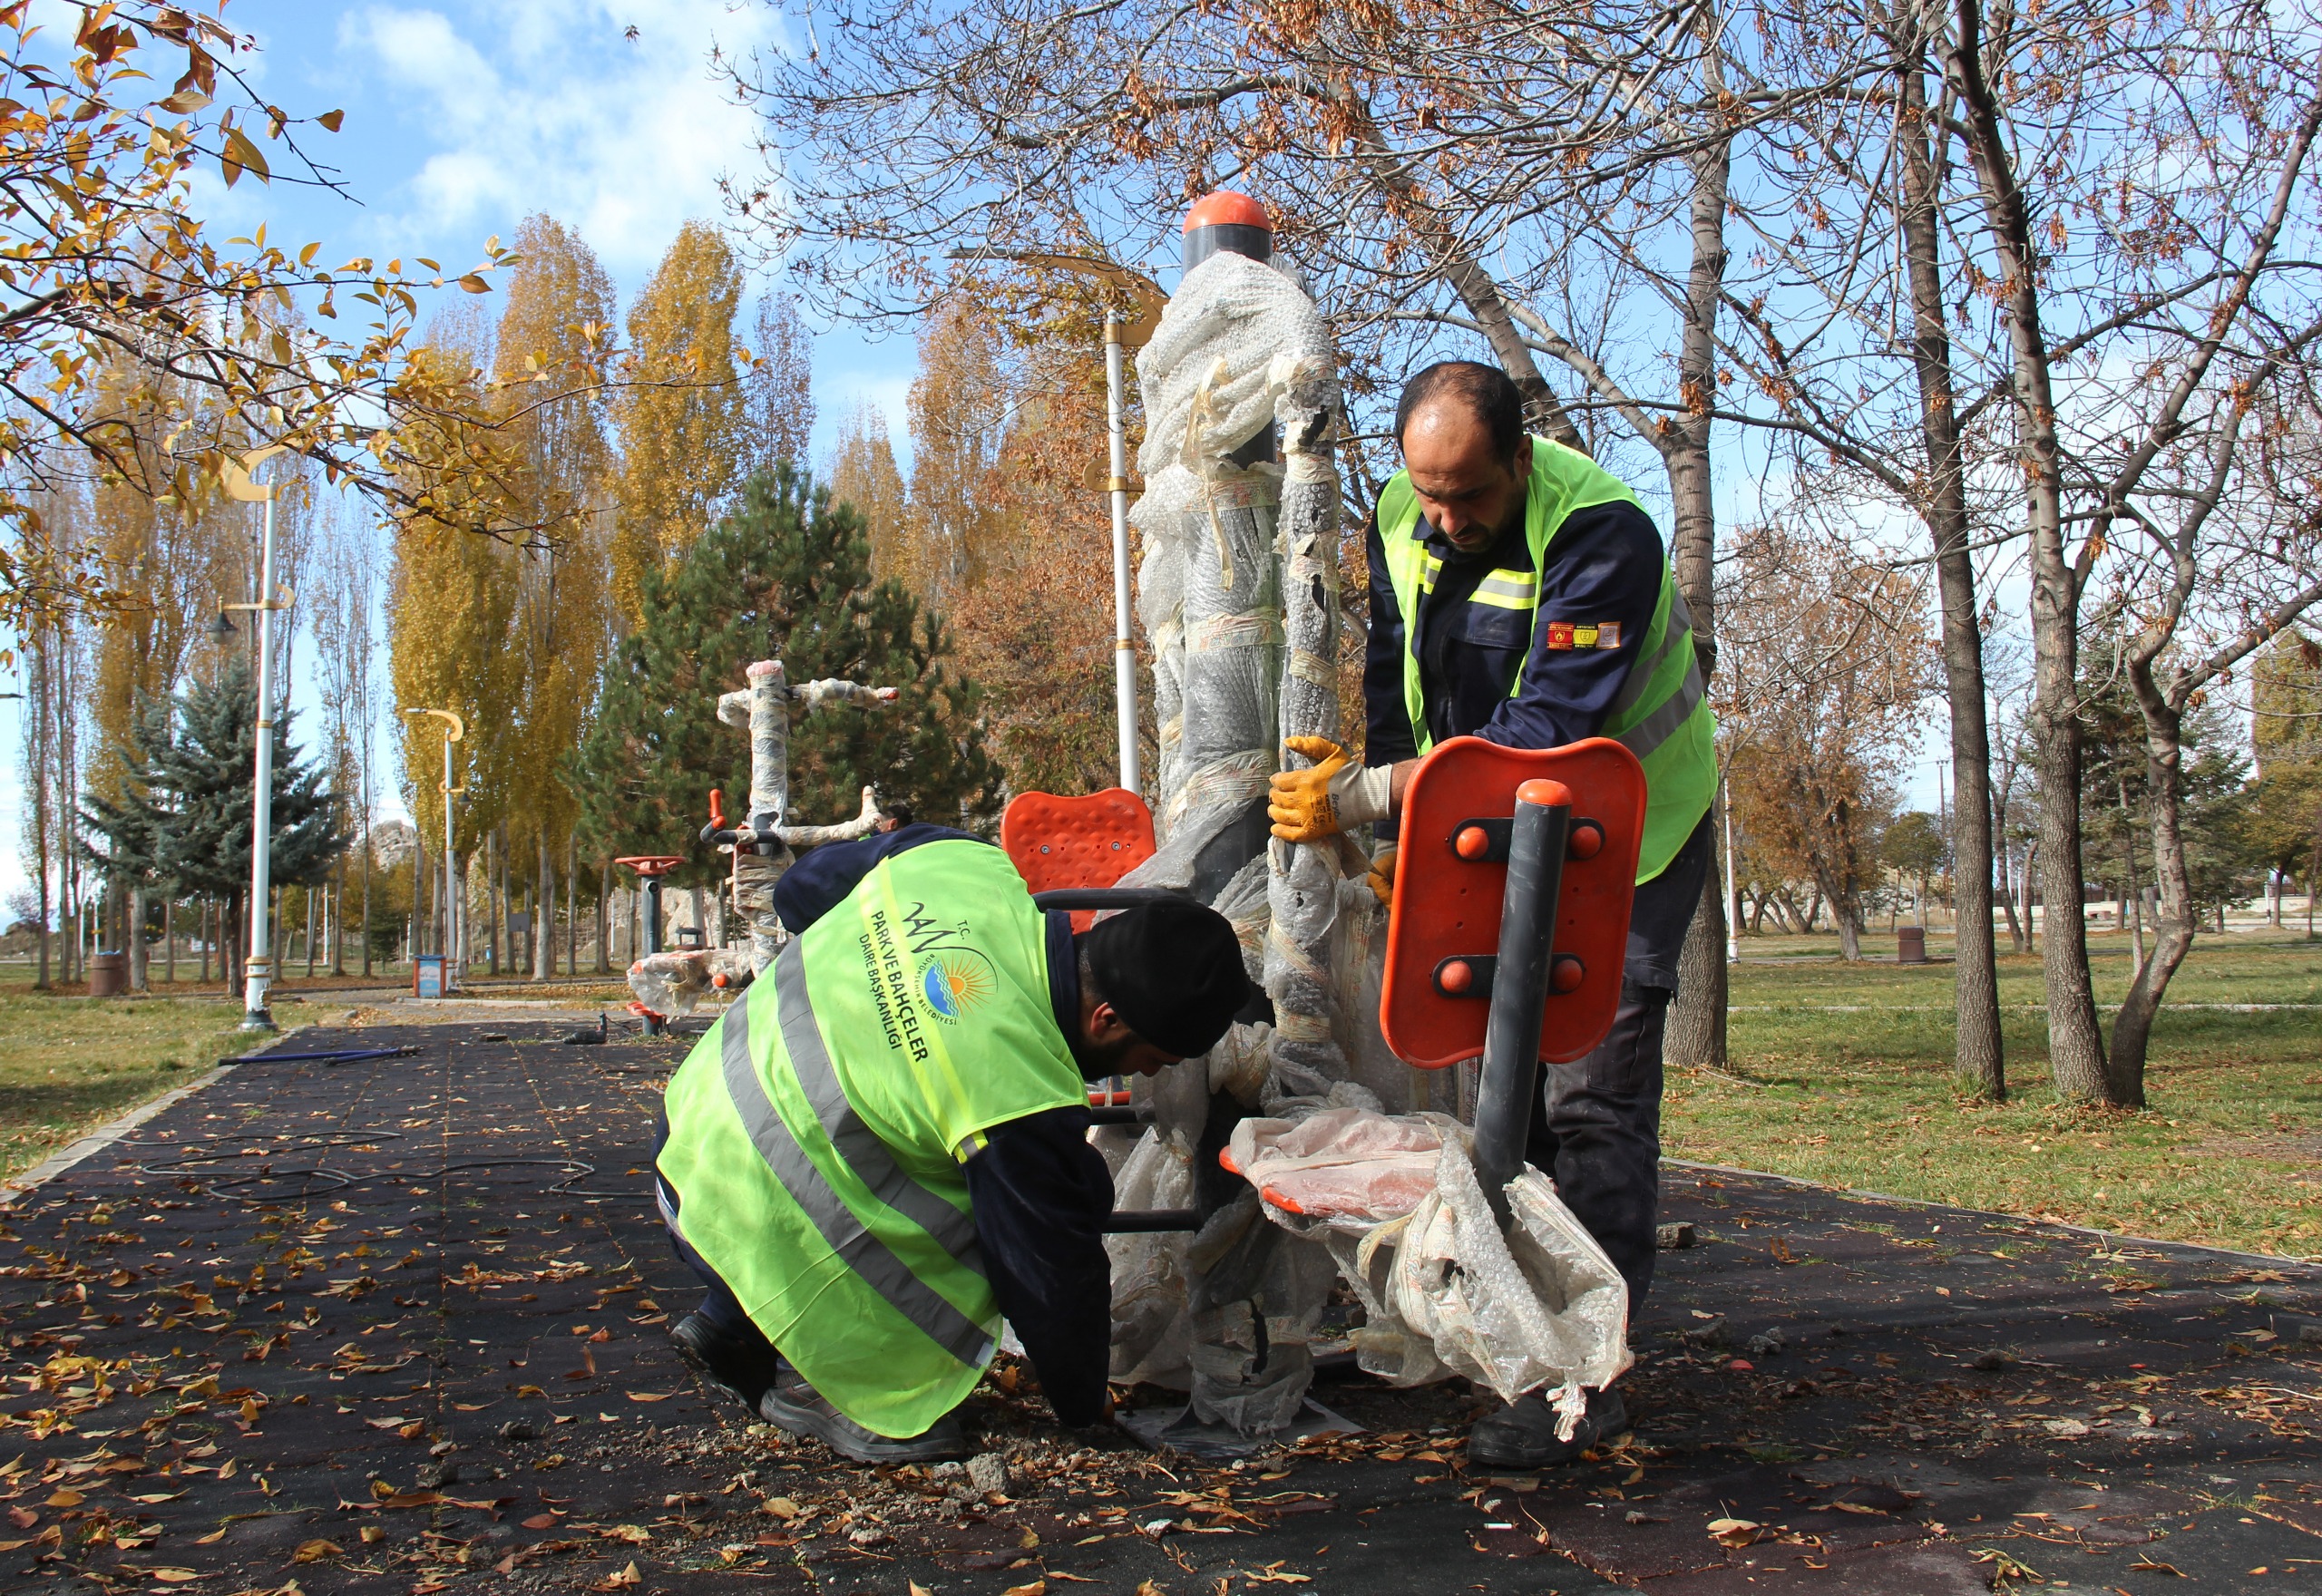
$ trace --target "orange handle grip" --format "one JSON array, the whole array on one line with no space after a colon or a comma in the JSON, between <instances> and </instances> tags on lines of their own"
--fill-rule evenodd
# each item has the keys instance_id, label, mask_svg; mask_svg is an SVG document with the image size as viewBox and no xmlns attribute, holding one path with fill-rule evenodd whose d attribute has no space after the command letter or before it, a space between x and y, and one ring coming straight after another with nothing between
<instances>
[{"instance_id":1,"label":"orange handle grip","mask_svg":"<svg viewBox=\"0 0 2322 1596\"><path fill-rule=\"evenodd\" d=\"M720 831L729 829L722 809L722 792L714 788L709 791L709 816L712 826Z\"/></svg>"}]
</instances>

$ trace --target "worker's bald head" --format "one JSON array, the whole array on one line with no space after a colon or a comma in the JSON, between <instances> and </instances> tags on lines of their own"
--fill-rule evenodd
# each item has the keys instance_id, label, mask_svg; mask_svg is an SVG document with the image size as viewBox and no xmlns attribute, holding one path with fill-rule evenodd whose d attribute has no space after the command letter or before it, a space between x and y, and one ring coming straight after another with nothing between
<instances>
[{"instance_id":1,"label":"worker's bald head","mask_svg":"<svg viewBox=\"0 0 2322 1596\"><path fill-rule=\"evenodd\" d=\"M1523 430L1521 393L1503 371L1474 362L1445 362L1425 368L1407 384L1397 413L1396 432L1409 478L1429 521L1458 549L1478 553L1522 512L1532 444Z\"/></svg>"}]
</instances>

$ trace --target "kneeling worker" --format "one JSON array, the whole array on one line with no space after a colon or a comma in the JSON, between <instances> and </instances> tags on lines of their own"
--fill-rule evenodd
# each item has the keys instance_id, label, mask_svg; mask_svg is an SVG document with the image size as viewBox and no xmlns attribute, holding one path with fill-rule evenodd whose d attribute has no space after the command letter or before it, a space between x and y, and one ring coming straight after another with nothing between
<instances>
[{"instance_id":1,"label":"kneeling worker","mask_svg":"<svg viewBox=\"0 0 2322 1596\"><path fill-rule=\"evenodd\" d=\"M1319 763L1273 777L1273 835L1303 842L1397 813L1417 762L1437 743L1468 735L1514 748L1547 749L1601 735L1620 740L1643 764L1647 804L1620 1004L1609 1036L1585 1058L1546 1070L1527 1152L1626 1279L1633 1315L1651 1286L1654 1257L1663 1025L1677 983L1679 954L1712 862L1711 803L1717 779L1712 721L1687 614L1654 525L1627 485L1578 452L1523 433L1521 394L1502 371L1469 362L1446 362L1419 372L1403 392L1394 430L1405 463L1380 494L1368 538L1371 611L1364 688L1368 718L1364 767L1321 739L1301 739L1293 750ZM1537 1393L1475 1425L1467 1451L1470 1463L1528 1468L1566 1460L1627 1425L1620 1396L1592 1392L1586 1416L1571 1442L1556 1438L1555 1417ZM1388 849L1374 867L1373 888L1385 897L1394 867Z\"/></svg>"},{"instance_id":2,"label":"kneeling worker","mask_svg":"<svg viewBox=\"0 0 2322 1596\"><path fill-rule=\"evenodd\" d=\"M990 1362L1004 1316L1024 1345L1059 1422L1081 1426L1104 1417L1110 1331L1109 1267L1100 1228L1114 1202L1107 1164L1088 1142L1087 1082L1117 1074L1149 1074L1211 1049L1250 996L1239 944L1224 917L1190 900L1146 904L1073 935L1067 914L1042 912L1000 849L946 827L917 824L807 852L778 885L775 905L793 937L776 963L711 1028L668 1083L657 1151L657 1193L678 1251L709 1286L706 1301L670 1331L680 1353L769 1422L864 1463L963 1456L971 1448L954 1412Z\"/></svg>"}]
</instances>

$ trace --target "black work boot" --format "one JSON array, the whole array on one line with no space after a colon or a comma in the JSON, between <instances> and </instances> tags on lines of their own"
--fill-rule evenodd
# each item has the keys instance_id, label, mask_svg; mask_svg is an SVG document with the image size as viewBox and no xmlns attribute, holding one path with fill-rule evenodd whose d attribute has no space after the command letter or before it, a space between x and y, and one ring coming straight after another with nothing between
<instances>
[{"instance_id":1,"label":"black work boot","mask_svg":"<svg viewBox=\"0 0 2322 1596\"><path fill-rule=\"evenodd\" d=\"M1584 1450L1620 1435L1630 1426L1624 1404L1617 1390L1588 1390L1586 1410L1568 1442L1557 1439L1557 1416L1541 1392L1527 1393L1516 1403L1477 1421L1470 1428L1466 1455L1470 1465L1530 1470L1556 1465L1576 1459Z\"/></svg>"},{"instance_id":2,"label":"black work boot","mask_svg":"<svg viewBox=\"0 0 2322 1596\"><path fill-rule=\"evenodd\" d=\"M717 1324L699 1311L685 1315L668 1333L683 1360L695 1370L727 1390L755 1416L761 1397L774 1384L783 1367L775 1348L762 1336L738 1334Z\"/></svg>"},{"instance_id":3,"label":"black work boot","mask_svg":"<svg viewBox=\"0 0 2322 1596\"><path fill-rule=\"evenodd\" d=\"M757 1406L760 1417L794 1435L815 1435L844 1456L863 1464L916 1463L966 1458L972 1450L956 1413L945 1415L918 1436L893 1438L878 1435L847 1418L792 1371L785 1368L784 1377L767 1388Z\"/></svg>"}]
</instances>

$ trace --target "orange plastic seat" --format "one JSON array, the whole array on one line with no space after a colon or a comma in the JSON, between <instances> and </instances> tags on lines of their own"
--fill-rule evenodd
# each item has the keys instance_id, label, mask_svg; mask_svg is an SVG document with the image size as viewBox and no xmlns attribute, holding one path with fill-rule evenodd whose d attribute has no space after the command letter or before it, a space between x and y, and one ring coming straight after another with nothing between
<instances>
[{"instance_id":1,"label":"orange plastic seat","mask_svg":"<svg viewBox=\"0 0 2322 1596\"><path fill-rule=\"evenodd\" d=\"M1156 845L1151 812L1139 794L1117 786L1078 798L1030 791L1013 797L1001 816L1000 844L1034 893L1073 888L1107 888L1154 854ZM1094 911L1076 911L1071 920L1076 932L1086 930L1095 919Z\"/></svg>"}]
</instances>

